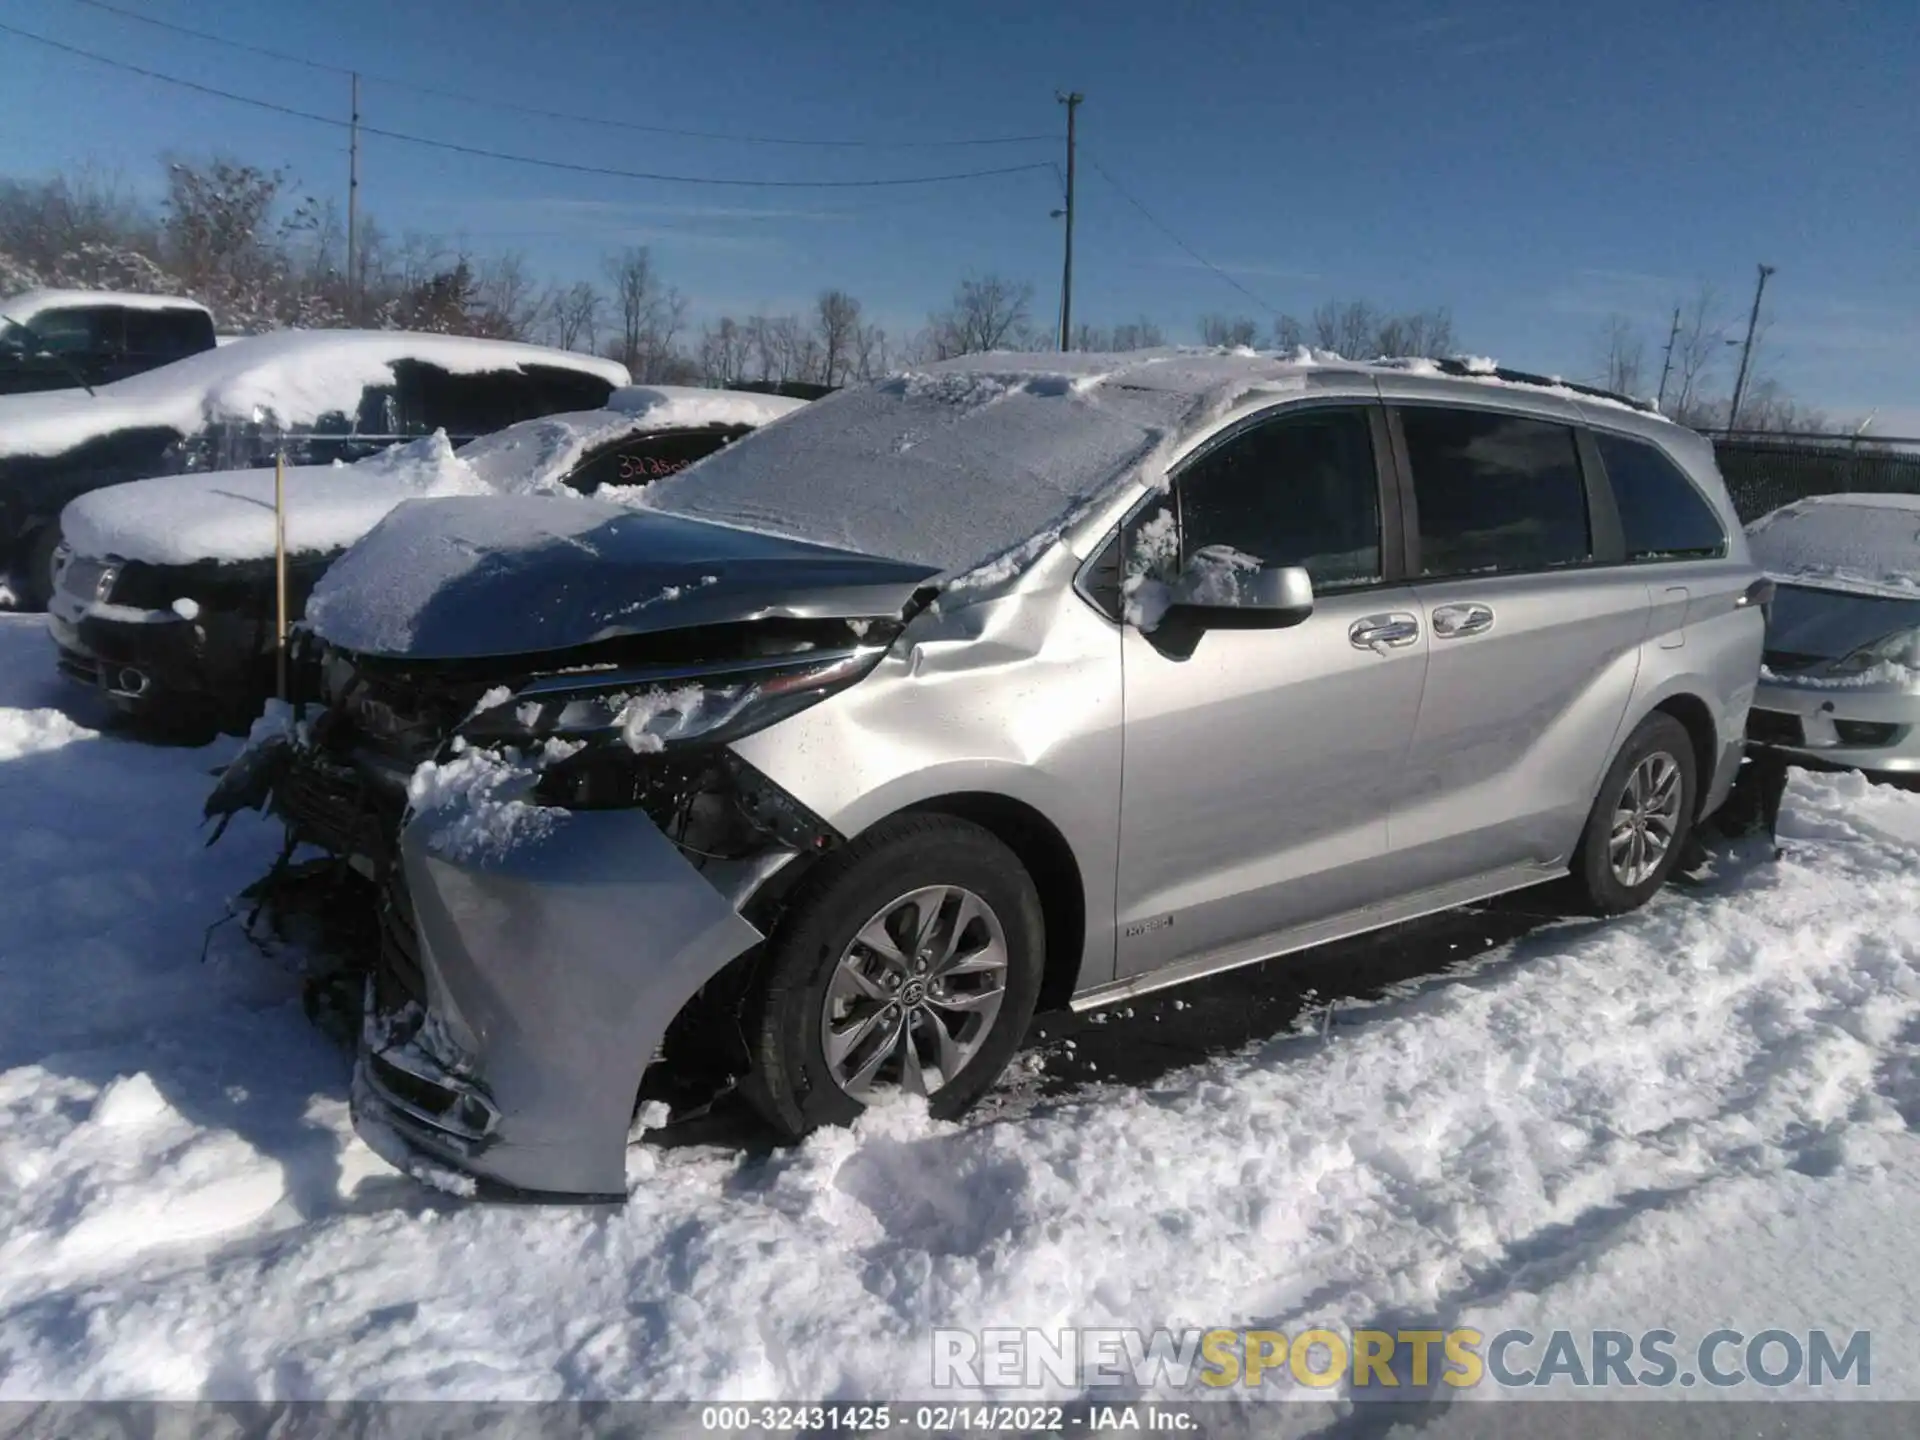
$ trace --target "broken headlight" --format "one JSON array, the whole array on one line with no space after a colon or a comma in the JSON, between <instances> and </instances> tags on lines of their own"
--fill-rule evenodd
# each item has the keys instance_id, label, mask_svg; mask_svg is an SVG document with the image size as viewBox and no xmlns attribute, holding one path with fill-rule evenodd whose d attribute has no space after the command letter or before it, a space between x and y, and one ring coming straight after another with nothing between
<instances>
[{"instance_id":1,"label":"broken headlight","mask_svg":"<svg viewBox=\"0 0 1920 1440\"><path fill-rule=\"evenodd\" d=\"M455 734L469 746L510 747L524 754L546 753L536 796L541 802L573 809L645 804L658 784L686 767L680 760L688 752L709 752L780 721L857 682L873 669L887 648L879 645L714 667L710 672L643 670L545 678L512 694L493 692Z\"/></svg>"}]
</instances>

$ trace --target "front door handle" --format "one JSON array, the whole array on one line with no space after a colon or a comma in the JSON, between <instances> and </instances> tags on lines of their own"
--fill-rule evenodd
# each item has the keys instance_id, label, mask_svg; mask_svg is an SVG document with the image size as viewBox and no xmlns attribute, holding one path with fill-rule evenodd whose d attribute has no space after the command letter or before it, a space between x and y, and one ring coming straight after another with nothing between
<instances>
[{"instance_id":1,"label":"front door handle","mask_svg":"<svg viewBox=\"0 0 1920 1440\"><path fill-rule=\"evenodd\" d=\"M1477 603L1439 605L1431 614L1431 625L1437 638L1454 638L1484 633L1492 628L1495 614L1488 605Z\"/></svg>"},{"instance_id":2,"label":"front door handle","mask_svg":"<svg viewBox=\"0 0 1920 1440\"><path fill-rule=\"evenodd\" d=\"M1356 648L1369 649L1379 654L1387 654L1391 649L1404 647L1415 642L1420 634L1418 618L1409 613L1395 612L1369 616L1355 621L1349 628L1350 641Z\"/></svg>"}]
</instances>

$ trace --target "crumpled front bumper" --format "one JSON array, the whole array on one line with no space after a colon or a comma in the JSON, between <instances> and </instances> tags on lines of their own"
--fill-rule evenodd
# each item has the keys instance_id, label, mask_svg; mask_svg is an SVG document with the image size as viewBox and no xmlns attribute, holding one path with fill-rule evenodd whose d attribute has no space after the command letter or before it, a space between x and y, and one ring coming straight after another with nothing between
<instances>
[{"instance_id":1,"label":"crumpled front bumper","mask_svg":"<svg viewBox=\"0 0 1920 1440\"><path fill-rule=\"evenodd\" d=\"M372 985L354 1086L355 1124L375 1150L397 1163L396 1140L413 1160L404 1167L429 1176L440 1166L508 1190L545 1197L624 1199L626 1145L642 1075L676 1014L702 984L763 938L639 810L566 812L548 832L475 858L457 858L437 847L432 826L412 818L401 832L401 866L416 933L424 1014L383 1014Z\"/></svg>"}]
</instances>

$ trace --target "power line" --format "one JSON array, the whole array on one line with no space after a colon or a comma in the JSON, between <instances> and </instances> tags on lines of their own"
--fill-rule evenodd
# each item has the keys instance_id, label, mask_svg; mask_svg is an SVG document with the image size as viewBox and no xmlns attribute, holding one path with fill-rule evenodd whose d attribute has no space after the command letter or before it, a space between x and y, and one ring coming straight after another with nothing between
<instances>
[{"instance_id":1,"label":"power line","mask_svg":"<svg viewBox=\"0 0 1920 1440\"><path fill-rule=\"evenodd\" d=\"M1084 152L1085 158L1110 186L1152 225L1174 244L1203 267L1219 277L1241 294L1272 315L1278 316L1280 312L1272 305L1253 292L1229 273L1206 258L1160 220L1118 182L1110 172L1089 152Z\"/></svg>"},{"instance_id":2,"label":"power line","mask_svg":"<svg viewBox=\"0 0 1920 1440\"><path fill-rule=\"evenodd\" d=\"M491 97L478 96L360 70L361 80L471 105L544 118L646 134L730 143L823 148L926 149L1012 145L1051 141L1054 137L1039 134L932 140L882 140L805 138L736 134L645 124L592 115L551 110ZM355 73L353 69L239 41L132 11L102 0L70 0L75 3L128 20L225 47L343 77Z\"/></svg>"},{"instance_id":3,"label":"power line","mask_svg":"<svg viewBox=\"0 0 1920 1440\"><path fill-rule=\"evenodd\" d=\"M747 188L813 189L887 188L973 180L1047 169L1046 161L933 175L833 180L756 179L681 175L626 170L516 154L409 134L362 123L358 126L362 133L436 150L536 167L601 177L679 184ZM352 129L351 122L254 98L122 61L0 22L0 30L104 65L225 100L339 129Z\"/></svg>"}]
</instances>

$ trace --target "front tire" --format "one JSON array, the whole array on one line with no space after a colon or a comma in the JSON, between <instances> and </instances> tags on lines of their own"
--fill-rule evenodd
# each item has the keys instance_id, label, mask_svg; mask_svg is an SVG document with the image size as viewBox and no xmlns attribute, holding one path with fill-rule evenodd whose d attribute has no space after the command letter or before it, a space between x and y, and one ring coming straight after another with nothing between
<instances>
[{"instance_id":1,"label":"front tire","mask_svg":"<svg viewBox=\"0 0 1920 1440\"><path fill-rule=\"evenodd\" d=\"M983 826L941 815L909 815L882 824L823 861L775 933L748 1036L754 1064L743 1093L775 1128L794 1140L823 1125L851 1123L878 1092L924 1093L936 1118L954 1118L976 1103L1000 1077L1022 1041L1037 1000L1044 964L1044 921L1035 884L1015 855Z\"/></svg>"},{"instance_id":2,"label":"front tire","mask_svg":"<svg viewBox=\"0 0 1920 1440\"><path fill-rule=\"evenodd\" d=\"M1678 719L1657 710L1635 728L1603 780L1574 858L1572 874L1590 910L1597 915L1621 914L1640 907L1661 887L1676 866L1690 836L1697 802L1697 771L1691 737Z\"/></svg>"}]
</instances>

